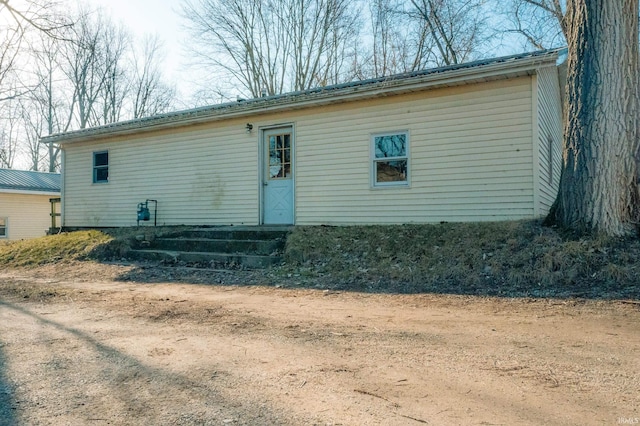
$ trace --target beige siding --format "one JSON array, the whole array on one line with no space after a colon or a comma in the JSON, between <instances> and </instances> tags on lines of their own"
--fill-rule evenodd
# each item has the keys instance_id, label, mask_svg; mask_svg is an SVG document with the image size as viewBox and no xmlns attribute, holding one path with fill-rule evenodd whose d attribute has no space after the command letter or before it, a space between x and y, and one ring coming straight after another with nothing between
<instances>
[{"instance_id":1,"label":"beige siding","mask_svg":"<svg viewBox=\"0 0 640 426\"><path fill-rule=\"evenodd\" d=\"M0 193L0 218L7 218L7 239L12 240L24 239L45 236L47 231L51 225L51 206L48 199L58 197L54 195L45 195L12 193Z\"/></svg>"},{"instance_id":2,"label":"beige siding","mask_svg":"<svg viewBox=\"0 0 640 426\"><path fill-rule=\"evenodd\" d=\"M539 70L537 80L537 104L538 140L537 140L539 176L538 181L538 214L543 216L547 214L556 197L560 176L562 157L561 153L562 137L562 106L557 67L550 67Z\"/></svg>"},{"instance_id":3,"label":"beige siding","mask_svg":"<svg viewBox=\"0 0 640 426\"><path fill-rule=\"evenodd\" d=\"M158 224L256 224L260 223L259 129L280 124L293 124L295 131L295 199L297 224L393 223L519 219L534 216L533 193L532 111L531 78L523 78L451 88L277 114L269 114L141 136L65 146L65 226L135 226L137 203L146 199L159 199ZM371 188L371 133L407 130L410 135L410 186L403 188ZM92 184L92 152L109 149L110 183ZM253 134L247 134L244 127L248 121L254 125Z\"/></svg>"},{"instance_id":4,"label":"beige siding","mask_svg":"<svg viewBox=\"0 0 640 426\"><path fill-rule=\"evenodd\" d=\"M158 200L158 224L254 224L258 222L257 145L255 137L244 132L244 122L233 122L223 127L219 125L176 132L158 133L142 137L79 145L65 150L64 213L65 226L130 226L136 224L136 208L138 203L150 199ZM109 150L109 183L92 183L92 152Z\"/></svg>"},{"instance_id":5,"label":"beige siding","mask_svg":"<svg viewBox=\"0 0 640 426\"><path fill-rule=\"evenodd\" d=\"M498 220L531 217L533 212L531 129L531 94L529 77L517 80L440 90L403 97L396 103L393 99L332 108L320 114L302 117L297 122L297 224L400 223L419 222ZM405 129L410 133L410 187L372 188L370 134Z\"/></svg>"}]
</instances>

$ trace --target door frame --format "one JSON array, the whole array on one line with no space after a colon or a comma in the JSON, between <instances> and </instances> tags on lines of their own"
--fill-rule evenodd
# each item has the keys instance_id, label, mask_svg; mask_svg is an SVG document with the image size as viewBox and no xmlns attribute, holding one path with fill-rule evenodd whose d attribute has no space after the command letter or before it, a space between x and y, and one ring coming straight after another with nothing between
<instances>
[{"instance_id":1,"label":"door frame","mask_svg":"<svg viewBox=\"0 0 640 426\"><path fill-rule=\"evenodd\" d=\"M290 130L291 134L291 154L292 164L291 168L292 196L292 224L296 224L296 170L297 166L296 149L296 129L294 123L282 123L266 126L261 126L259 129L258 154L259 168L258 166L259 206L259 225L265 225L265 212L266 212L264 191L267 180L267 171L268 143L265 136L269 132L281 129L286 130Z\"/></svg>"}]
</instances>

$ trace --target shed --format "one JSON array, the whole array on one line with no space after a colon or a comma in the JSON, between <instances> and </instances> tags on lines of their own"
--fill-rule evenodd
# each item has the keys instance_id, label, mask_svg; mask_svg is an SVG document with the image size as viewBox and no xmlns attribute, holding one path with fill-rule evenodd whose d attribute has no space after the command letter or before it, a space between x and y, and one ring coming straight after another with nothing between
<instances>
[{"instance_id":1,"label":"shed","mask_svg":"<svg viewBox=\"0 0 640 426\"><path fill-rule=\"evenodd\" d=\"M49 136L42 142L61 144L63 167L63 225L67 227L117 227L137 225L136 205L147 200L157 200L157 225L242 225L280 224L319 225L430 223L445 221L493 221L540 217L547 213L556 195L561 167L563 60L566 50L557 49L510 56L279 95L232 102Z\"/></svg>"},{"instance_id":2,"label":"shed","mask_svg":"<svg viewBox=\"0 0 640 426\"><path fill-rule=\"evenodd\" d=\"M61 175L57 173L47 173L7 169L0 169L0 239L14 240L38 237L46 235L47 231L51 226L51 198L59 198L61 193Z\"/></svg>"}]
</instances>

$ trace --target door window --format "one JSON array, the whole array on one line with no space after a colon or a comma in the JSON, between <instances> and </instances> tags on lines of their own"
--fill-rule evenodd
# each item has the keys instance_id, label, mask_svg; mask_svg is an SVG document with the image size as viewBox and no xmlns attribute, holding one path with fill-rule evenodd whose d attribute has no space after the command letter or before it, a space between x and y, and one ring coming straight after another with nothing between
<instances>
[{"instance_id":1,"label":"door window","mask_svg":"<svg viewBox=\"0 0 640 426\"><path fill-rule=\"evenodd\" d=\"M285 179L290 179L292 166L291 159L291 134L287 133L282 134L269 135L268 175L270 180Z\"/></svg>"}]
</instances>

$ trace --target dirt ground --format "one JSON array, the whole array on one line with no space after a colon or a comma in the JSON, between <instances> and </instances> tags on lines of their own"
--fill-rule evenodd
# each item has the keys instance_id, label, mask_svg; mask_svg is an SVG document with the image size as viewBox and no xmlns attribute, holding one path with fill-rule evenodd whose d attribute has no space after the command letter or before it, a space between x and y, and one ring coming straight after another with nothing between
<instances>
[{"instance_id":1,"label":"dirt ground","mask_svg":"<svg viewBox=\"0 0 640 426\"><path fill-rule=\"evenodd\" d=\"M640 305L635 301L528 300L434 295L387 295L257 286L127 282L117 281L132 267L94 264L51 267L25 271L0 271L0 425L414 425L541 425L640 424Z\"/></svg>"}]
</instances>

